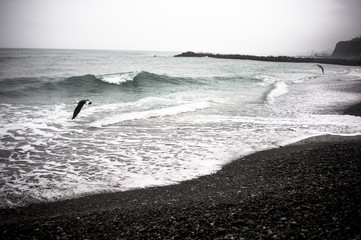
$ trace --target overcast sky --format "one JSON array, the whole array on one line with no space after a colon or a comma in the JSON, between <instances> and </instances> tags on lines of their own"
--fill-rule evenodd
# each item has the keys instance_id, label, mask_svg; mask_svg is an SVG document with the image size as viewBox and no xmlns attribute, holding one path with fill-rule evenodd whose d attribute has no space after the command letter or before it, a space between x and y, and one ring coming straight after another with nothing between
<instances>
[{"instance_id":1,"label":"overcast sky","mask_svg":"<svg viewBox=\"0 0 361 240\"><path fill-rule=\"evenodd\" d=\"M337 42L341 40L348 40L361 35L361 0L176 0L0 0L0 47L33 48L107 49L126 50L195 51L265 55L293 54L308 53L313 51L333 50Z\"/></svg>"}]
</instances>

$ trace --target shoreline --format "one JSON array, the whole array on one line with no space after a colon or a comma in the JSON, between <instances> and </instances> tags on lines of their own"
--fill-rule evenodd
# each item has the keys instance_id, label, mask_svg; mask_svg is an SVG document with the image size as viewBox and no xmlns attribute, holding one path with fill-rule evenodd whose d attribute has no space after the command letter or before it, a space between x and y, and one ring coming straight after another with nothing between
<instances>
[{"instance_id":1,"label":"shoreline","mask_svg":"<svg viewBox=\"0 0 361 240\"><path fill-rule=\"evenodd\" d=\"M331 64L338 65L357 66L361 66L361 59L339 58L334 58L328 57L323 58L303 57L279 56L256 56L252 55L230 54L224 54L202 53L197 53L189 51L173 56L176 57L205 57L225 59L253 60L256 61L280 62L306 63L314 63Z\"/></svg>"},{"instance_id":2,"label":"shoreline","mask_svg":"<svg viewBox=\"0 0 361 240\"><path fill-rule=\"evenodd\" d=\"M36 204L8 209L0 209L0 239L168 239L334 239L361 239L361 135L353 136L323 135L305 139L282 147L254 153L231 162L215 173L173 185L138 189L122 192L98 194L69 200ZM360 103L346 107L343 113L361 117ZM356 86L346 90L360 92L361 88Z\"/></svg>"},{"instance_id":3,"label":"shoreline","mask_svg":"<svg viewBox=\"0 0 361 240\"><path fill-rule=\"evenodd\" d=\"M69 200L50 203L45 203L11 209L0 209L0 239L28 239L34 237L38 239L87 239L160 239L226 239L237 238L252 239L256 238L277 239L339 239L360 238L361 206L361 136L347 137L328 135L309 138L283 147L255 153L229 163L216 173L180 183L176 185L133 190L124 192L101 194Z\"/></svg>"}]
</instances>

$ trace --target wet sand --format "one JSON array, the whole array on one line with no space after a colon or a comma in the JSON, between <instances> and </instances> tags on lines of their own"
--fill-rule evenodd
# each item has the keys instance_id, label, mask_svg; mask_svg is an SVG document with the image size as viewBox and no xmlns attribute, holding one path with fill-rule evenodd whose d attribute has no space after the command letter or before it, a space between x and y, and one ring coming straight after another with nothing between
<instances>
[{"instance_id":1,"label":"wet sand","mask_svg":"<svg viewBox=\"0 0 361 240\"><path fill-rule=\"evenodd\" d=\"M341 113L344 114L348 115L352 115L361 117L361 99L360 101L351 105L346 107ZM360 100L361 98L361 80L357 80L359 81L354 81L354 84L349 84L348 90L347 88L346 91L360 94Z\"/></svg>"},{"instance_id":2,"label":"wet sand","mask_svg":"<svg viewBox=\"0 0 361 240\"><path fill-rule=\"evenodd\" d=\"M356 116L360 116L361 118L361 102L358 103L348 107L344 112L344 114L352 115Z\"/></svg>"}]
</instances>

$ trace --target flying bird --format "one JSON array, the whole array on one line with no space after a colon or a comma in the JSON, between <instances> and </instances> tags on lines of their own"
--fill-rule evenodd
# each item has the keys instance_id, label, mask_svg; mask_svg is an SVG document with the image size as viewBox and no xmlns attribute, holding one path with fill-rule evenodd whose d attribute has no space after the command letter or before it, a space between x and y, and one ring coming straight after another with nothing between
<instances>
[{"instance_id":1,"label":"flying bird","mask_svg":"<svg viewBox=\"0 0 361 240\"><path fill-rule=\"evenodd\" d=\"M316 67L317 65L320 69L321 68L323 75L324 73L324 69L321 65L317 64Z\"/></svg>"},{"instance_id":2,"label":"flying bird","mask_svg":"<svg viewBox=\"0 0 361 240\"><path fill-rule=\"evenodd\" d=\"M85 104L89 105L93 103L89 101L89 99L86 100L82 100L76 103L78 103L78 104L74 111L72 119L76 118L76 117L80 112L82 108Z\"/></svg>"}]
</instances>

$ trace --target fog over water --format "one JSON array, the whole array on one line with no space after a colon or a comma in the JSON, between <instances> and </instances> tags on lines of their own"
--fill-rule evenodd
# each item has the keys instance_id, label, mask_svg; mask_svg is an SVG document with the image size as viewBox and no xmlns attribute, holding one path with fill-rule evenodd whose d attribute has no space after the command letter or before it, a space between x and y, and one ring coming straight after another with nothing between
<instances>
[{"instance_id":1,"label":"fog over water","mask_svg":"<svg viewBox=\"0 0 361 240\"><path fill-rule=\"evenodd\" d=\"M361 35L361 1L357 0L272 0L246 0L242 1L232 0L223 1L217 0L177 0L173 1L163 0L134 0L130 1L102 0L65 0L59 1L37 0L0 0L0 47L35 48L140 50L159 51L199 51L219 53L231 53L261 55L288 55L309 54L313 52L332 51L338 41L351 39Z\"/></svg>"}]
</instances>

